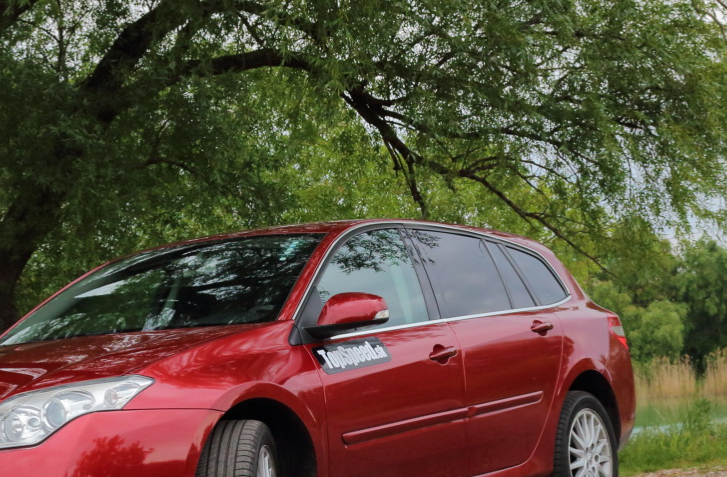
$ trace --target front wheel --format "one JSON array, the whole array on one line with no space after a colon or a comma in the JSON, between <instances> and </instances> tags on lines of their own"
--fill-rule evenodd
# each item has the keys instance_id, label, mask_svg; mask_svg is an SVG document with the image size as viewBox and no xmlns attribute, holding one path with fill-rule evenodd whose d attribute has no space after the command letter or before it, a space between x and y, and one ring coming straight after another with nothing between
<instances>
[{"instance_id":1,"label":"front wheel","mask_svg":"<svg viewBox=\"0 0 727 477\"><path fill-rule=\"evenodd\" d=\"M557 432L554 460L554 477L618 477L618 460L615 435L612 424L608 415L602 404L591 394L581 391L572 391L567 394L562 409Z\"/></svg>"},{"instance_id":2,"label":"front wheel","mask_svg":"<svg viewBox=\"0 0 727 477\"><path fill-rule=\"evenodd\" d=\"M220 422L213 431L203 449L197 469L195 477L276 477L280 474L275 443L272 434L269 429L264 423L254 420L230 420Z\"/></svg>"}]
</instances>

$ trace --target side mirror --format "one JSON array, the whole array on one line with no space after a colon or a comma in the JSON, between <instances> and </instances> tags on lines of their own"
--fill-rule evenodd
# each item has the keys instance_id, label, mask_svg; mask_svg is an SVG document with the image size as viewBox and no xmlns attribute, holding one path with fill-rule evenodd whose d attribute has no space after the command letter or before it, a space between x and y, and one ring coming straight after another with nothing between
<instances>
[{"instance_id":1,"label":"side mirror","mask_svg":"<svg viewBox=\"0 0 727 477\"><path fill-rule=\"evenodd\" d=\"M379 325L389 320L389 311L385 301L382 297L371 294L356 292L348 292L332 296L326 303L321 312L316 326L306 327L305 329L311 336L321 339L325 339L347 331L362 327Z\"/></svg>"}]
</instances>

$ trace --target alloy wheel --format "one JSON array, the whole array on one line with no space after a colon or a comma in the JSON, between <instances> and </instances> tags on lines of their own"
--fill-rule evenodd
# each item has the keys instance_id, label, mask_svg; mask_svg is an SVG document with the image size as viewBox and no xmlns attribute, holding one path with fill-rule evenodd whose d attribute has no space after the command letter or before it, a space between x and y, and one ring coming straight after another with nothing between
<instances>
[{"instance_id":1,"label":"alloy wheel","mask_svg":"<svg viewBox=\"0 0 727 477\"><path fill-rule=\"evenodd\" d=\"M263 446L260 450L258 459L257 472L257 477L276 477L274 458L268 446Z\"/></svg>"},{"instance_id":2,"label":"alloy wheel","mask_svg":"<svg viewBox=\"0 0 727 477\"><path fill-rule=\"evenodd\" d=\"M613 469L612 449L606 428L600 416L591 409L585 408L580 410L573 420L570 430L569 437L570 469L572 477L613 477Z\"/></svg>"}]
</instances>

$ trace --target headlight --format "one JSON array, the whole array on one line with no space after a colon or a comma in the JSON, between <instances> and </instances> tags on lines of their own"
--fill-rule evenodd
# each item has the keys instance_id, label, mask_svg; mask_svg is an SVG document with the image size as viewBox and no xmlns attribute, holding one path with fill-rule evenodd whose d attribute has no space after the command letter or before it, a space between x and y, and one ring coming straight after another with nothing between
<instances>
[{"instance_id":1,"label":"headlight","mask_svg":"<svg viewBox=\"0 0 727 477\"><path fill-rule=\"evenodd\" d=\"M94 412L115 410L119 410L140 392L154 382L151 378L140 376L125 376L120 377L81 382L33 391L17 395L0 404L0 449L33 445L40 442L70 421L82 415Z\"/></svg>"}]
</instances>

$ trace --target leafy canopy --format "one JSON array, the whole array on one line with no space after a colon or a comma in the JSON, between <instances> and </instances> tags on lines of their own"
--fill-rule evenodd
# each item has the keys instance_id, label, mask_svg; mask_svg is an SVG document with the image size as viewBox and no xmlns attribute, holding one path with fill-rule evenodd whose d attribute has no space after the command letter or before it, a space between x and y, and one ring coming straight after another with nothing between
<instances>
[{"instance_id":1,"label":"leafy canopy","mask_svg":"<svg viewBox=\"0 0 727 477\"><path fill-rule=\"evenodd\" d=\"M100 259L141 246L197 234L288 221L368 215L420 216L506 228L547 240L557 238L597 261L614 221L638 216L654 227L684 229L697 218L723 225L724 212L708 205L723 197L725 186L725 43L711 3L699 0L603 1L531 0L356 0L0 0L0 181L0 328L14 321L18 289L41 291L40 283L58 275L59 282Z\"/></svg>"}]
</instances>

